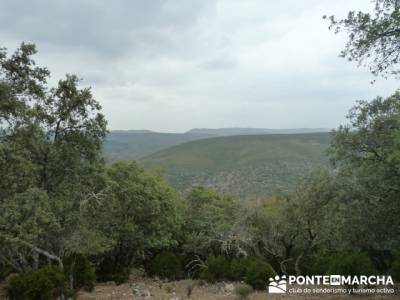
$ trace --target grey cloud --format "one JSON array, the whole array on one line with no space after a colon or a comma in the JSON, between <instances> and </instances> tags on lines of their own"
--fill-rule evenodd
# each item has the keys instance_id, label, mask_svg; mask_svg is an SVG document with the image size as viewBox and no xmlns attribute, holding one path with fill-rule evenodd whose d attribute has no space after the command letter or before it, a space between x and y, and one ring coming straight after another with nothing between
<instances>
[{"instance_id":1,"label":"grey cloud","mask_svg":"<svg viewBox=\"0 0 400 300\"><path fill-rule=\"evenodd\" d=\"M37 61L51 70L55 80L67 73L75 73L84 78L83 85L91 85L96 98L101 102L112 129L127 129L144 128L163 131L183 131L193 127L238 127L242 126L263 127L336 127L356 99L370 99L380 94L385 96L397 89L398 83L393 80L381 80L370 86L371 75L366 70L337 57L346 39L328 31L326 22L321 19L323 14L344 15L350 9L364 9L366 0L289 0L285 1L245 0L115 0L111 1L99 0L2 0L0 10L0 35L5 46L14 47L16 43L25 40L37 43L39 51Z\"/></svg>"},{"instance_id":2,"label":"grey cloud","mask_svg":"<svg viewBox=\"0 0 400 300\"><path fill-rule=\"evenodd\" d=\"M203 68L211 70L228 70L233 68L236 66L236 62L234 59L226 58L220 57L222 58L217 58L209 60L201 65Z\"/></svg>"},{"instance_id":3,"label":"grey cloud","mask_svg":"<svg viewBox=\"0 0 400 300\"><path fill-rule=\"evenodd\" d=\"M157 48L162 51L169 47L168 35L165 35L165 31L169 31L172 35L183 32L195 24L204 11L213 6L211 1L201 1L190 3L184 0L174 1L153 0L149 1L133 0L127 1L119 0L115 1L93 0L72 1L64 0L34 0L30 1L14 0L3 0L1 4L0 17L0 32L12 32L14 36L20 39L66 47L73 51L88 51L93 55L99 55L108 59L118 57L123 54L131 54L144 52L148 49Z\"/></svg>"}]
</instances>

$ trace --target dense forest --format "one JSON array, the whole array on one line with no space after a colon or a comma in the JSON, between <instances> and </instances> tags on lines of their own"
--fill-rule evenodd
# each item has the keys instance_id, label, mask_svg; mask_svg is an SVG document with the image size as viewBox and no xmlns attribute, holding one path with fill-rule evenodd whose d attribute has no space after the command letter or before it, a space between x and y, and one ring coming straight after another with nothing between
<instances>
[{"instance_id":1,"label":"dense forest","mask_svg":"<svg viewBox=\"0 0 400 300\"><path fill-rule=\"evenodd\" d=\"M328 159L325 153L330 141L330 133L308 133L306 134L281 134L245 135L210 138L189 142L165 149L140 159L139 163L151 170L163 172L166 179L177 191L185 194L198 185L210 187L221 193L226 193L244 201L265 196L271 196L283 192L294 191L298 178L317 168L322 169L329 169Z\"/></svg>"},{"instance_id":2,"label":"dense forest","mask_svg":"<svg viewBox=\"0 0 400 300\"><path fill-rule=\"evenodd\" d=\"M389 97L357 102L348 115L347 123L334 130L327 154L331 164L331 170L315 170L299 179L293 191L243 201L202 186L193 187L184 197L168 185L161 175L147 170L134 161L117 161L107 164L102 153L103 141L107 133L107 121L89 88L80 88L78 76L68 75L55 86L49 86L50 71L34 63L35 45L24 43L10 55L3 48L0 53L0 276L7 279L5 293L9 299L48 299L74 297L79 289L91 290L96 282L107 281L123 282L129 279L131 268L142 267L148 276L170 279L198 278L211 282L226 280L243 281L255 289L265 289L267 278L276 274L345 274L350 275L389 274L400 281L400 92L396 91ZM350 38L342 56L368 64L375 75L396 76L399 55L398 42L400 13L396 1L378 0L375 15L351 12L346 20L339 21L331 17L331 27L336 30L348 30Z\"/></svg>"}]
</instances>

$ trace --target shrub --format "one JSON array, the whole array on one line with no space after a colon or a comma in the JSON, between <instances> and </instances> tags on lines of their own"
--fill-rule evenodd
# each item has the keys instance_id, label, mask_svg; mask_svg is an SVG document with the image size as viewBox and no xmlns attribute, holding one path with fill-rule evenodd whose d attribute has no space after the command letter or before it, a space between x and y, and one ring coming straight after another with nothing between
<instances>
[{"instance_id":1,"label":"shrub","mask_svg":"<svg viewBox=\"0 0 400 300\"><path fill-rule=\"evenodd\" d=\"M360 275L372 275L376 273L376 271L368 255L364 252L350 252L346 253L341 253L328 257L325 265L327 269L327 274L339 274L355 276Z\"/></svg>"},{"instance_id":2,"label":"shrub","mask_svg":"<svg viewBox=\"0 0 400 300\"><path fill-rule=\"evenodd\" d=\"M171 279L176 279L183 273L182 269L182 265L180 259L174 253L170 252L165 252L159 254L152 260L148 266L147 272L151 275L156 275L162 278Z\"/></svg>"},{"instance_id":3,"label":"shrub","mask_svg":"<svg viewBox=\"0 0 400 300\"><path fill-rule=\"evenodd\" d=\"M239 258L231 260L230 273L229 279L235 281L240 281L244 280L245 277L247 272L249 258Z\"/></svg>"},{"instance_id":4,"label":"shrub","mask_svg":"<svg viewBox=\"0 0 400 300\"><path fill-rule=\"evenodd\" d=\"M205 262L205 266L200 269L200 278L207 280L209 282L213 282L223 280L244 281L255 289L265 289L268 281L268 278L274 276L274 271L270 264L262 258L258 257L239 258L230 260L223 256L209 256Z\"/></svg>"},{"instance_id":5,"label":"shrub","mask_svg":"<svg viewBox=\"0 0 400 300\"><path fill-rule=\"evenodd\" d=\"M171 285L166 285L164 288L167 293L172 293L174 291L174 287Z\"/></svg>"},{"instance_id":6,"label":"shrub","mask_svg":"<svg viewBox=\"0 0 400 300\"><path fill-rule=\"evenodd\" d=\"M3 263L0 262L0 282L4 280L12 271L12 269L8 266Z\"/></svg>"},{"instance_id":7,"label":"shrub","mask_svg":"<svg viewBox=\"0 0 400 300\"><path fill-rule=\"evenodd\" d=\"M226 257L222 256L210 256L206 259L205 266L201 268L200 273L200 278L207 280L209 282L214 282L220 280L224 280L229 278L231 273L229 260Z\"/></svg>"},{"instance_id":8,"label":"shrub","mask_svg":"<svg viewBox=\"0 0 400 300\"><path fill-rule=\"evenodd\" d=\"M6 295L11 300L19 300L23 299L36 300L52 300L61 296L65 290L65 279L64 275L60 269L55 267L46 266L20 274L12 278L6 288Z\"/></svg>"},{"instance_id":9,"label":"shrub","mask_svg":"<svg viewBox=\"0 0 400 300\"><path fill-rule=\"evenodd\" d=\"M188 280L186 283L185 287L186 293L186 295L189 299L192 294L194 288L196 284L196 282L192 280Z\"/></svg>"},{"instance_id":10,"label":"shrub","mask_svg":"<svg viewBox=\"0 0 400 300\"><path fill-rule=\"evenodd\" d=\"M394 277L394 280L398 282L399 280L400 282L400 255L398 255L392 264L390 269L389 274Z\"/></svg>"},{"instance_id":11,"label":"shrub","mask_svg":"<svg viewBox=\"0 0 400 300\"><path fill-rule=\"evenodd\" d=\"M261 290L266 288L267 283L269 278L275 276L271 265L261 258L256 257L252 257L247 259L247 268L246 272L245 283L249 284L255 289Z\"/></svg>"},{"instance_id":12,"label":"shrub","mask_svg":"<svg viewBox=\"0 0 400 300\"><path fill-rule=\"evenodd\" d=\"M236 285L234 290L235 294L239 300L244 300L248 299L249 295L253 292L253 287L247 284L239 284L237 285Z\"/></svg>"},{"instance_id":13,"label":"shrub","mask_svg":"<svg viewBox=\"0 0 400 300\"><path fill-rule=\"evenodd\" d=\"M129 279L130 271L126 266L121 266L117 264L115 264L114 260L108 257L105 257L98 265L96 269L96 276L98 280L102 282L113 281L117 284L121 284L125 282Z\"/></svg>"},{"instance_id":14,"label":"shrub","mask_svg":"<svg viewBox=\"0 0 400 300\"><path fill-rule=\"evenodd\" d=\"M95 269L91 263L86 256L79 254L74 254L64 259L65 275L68 279L72 274L73 280L73 286L72 288L76 289L80 289L82 288L88 291L93 291L96 279Z\"/></svg>"}]
</instances>

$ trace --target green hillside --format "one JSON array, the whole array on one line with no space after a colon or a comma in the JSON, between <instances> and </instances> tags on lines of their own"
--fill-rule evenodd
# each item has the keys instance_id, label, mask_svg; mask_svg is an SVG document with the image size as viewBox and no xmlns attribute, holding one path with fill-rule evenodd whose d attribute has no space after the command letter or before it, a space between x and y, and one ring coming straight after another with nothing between
<instances>
[{"instance_id":1,"label":"green hillside","mask_svg":"<svg viewBox=\"0 0 400 300\"><path fill-rule=\"evenodd\" d=\"M325 151L329 143L329 133L313 133L309 134L248 135L212 138L194 141L168 148L148 156L141 160L144 166L151 168L160 167L164 168L168 179L173 186L183 192L198 184L212 186L222 192L228 192L244 198L263 195L292 189L298 177L316 167L327 167L327 161Z\"/></svg>"},{"instance_id":2,"label":"green hillside","mask_svg":"<svg viewBox=\"0 0 400 300\"><path fill-rule=\"evenodd\" d=\"M221 128L213 129L195 128L183 133L164 133L147 130L113 130L109 132L104 143L104 154L107 161L122 160L137 160L164 149L191 141L214 137L240 135L282 134L293 133L305 133L326 131L329 129L319 128L306 128L284 129L247 128Z\"/></svg>"},{"instance_id":3,"label":"green hillside","mask_svg":"<svg viewBox=\"0 0 400 300\"><path fill-rule=\"evenodd\" d=\"M121 160L135 160L169 147L194 140L212 137L208 134L198 133L161 133L144 130L117 130L115 131L110 131L104 143L104 152L105 156L108 161Z\"/></svg>"}]
</instances>

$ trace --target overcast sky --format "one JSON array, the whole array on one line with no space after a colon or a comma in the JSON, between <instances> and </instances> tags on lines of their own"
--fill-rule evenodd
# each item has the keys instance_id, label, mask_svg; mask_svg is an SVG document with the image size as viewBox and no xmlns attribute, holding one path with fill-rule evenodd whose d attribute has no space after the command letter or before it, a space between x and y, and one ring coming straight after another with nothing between
<instances>
[{"instance_id":1,"label":"overcast sky","mask_svg":"<svg viewBox=\"0 0 400 300\"><path fill-rule=\"evenodd\" d=\"M74 73L83 78L82 84L91 86L95 96L102 105L111 129L148 129L167 132L184 131L194 127L255 127L278 128L311 127L335 127L344 122L344 116L357 99L371 99L378 95L388 96L398 87L397 81L380 79L372 86L370 82L373 78L366 68L359 68L338 56L346 41L345 35L335 35L327 29L328 22L322 19L323 14L344 16L349 9L367 9L372 5L369 0L197 0L115 0L111 1L89 0L44 0L40 1L0 0L0 43L11 51L22 41L35 42L39 51L36 61L50 68L54 81L68 73Z\"/></svg>"}]
</instances>

